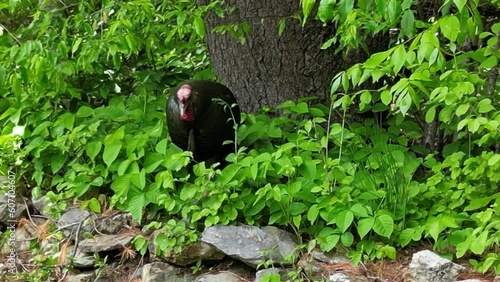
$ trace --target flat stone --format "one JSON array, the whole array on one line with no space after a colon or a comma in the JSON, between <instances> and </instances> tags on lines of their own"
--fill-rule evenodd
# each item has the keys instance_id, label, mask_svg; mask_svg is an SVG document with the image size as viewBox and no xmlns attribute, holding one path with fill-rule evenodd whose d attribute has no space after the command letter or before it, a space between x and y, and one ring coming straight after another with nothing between
<instances>
[{"instance_id":1,"label":"flat stone","mask_svg":"<svg viewBox=\"0 0 500 282\"><path fill-rule=\"evenodd\" d=\"M455 281L455 277L459 274L465 270L465 268L459 265L454 263L447 259L441 257L433 252L428 250L424 250L413 254L412 260L409 267L412 271L413 276L416 282L451 282Z\"/></svg>"},{"instance_id":2,"label":"flat stone","mask_svg":"<svg viewBox=\"0 0 500 282\"><path fill-rule=\"evenodd\" d=\"M241 282L245 281L235 274L228 271L218 272L220 273L210 274L204 274L198 277L195 281L198 282Z\"/></svg>"},{"instance_id":3,"label":"flat stone","mask_svg":"<svg viewBox=\"0 0 500 282\"><path fill-rule=\"evenodd\" d=\"M135 237L128 235L109 235L103 234L105 235L97 235L92 238L85 239L80 242L78 246L82 252L86 253L90 253L106 251L117 250L121 249L131 241Z\"/></svg>"},{"instance_id":4,"label":"flat stone","mask_svg":"<svg viewBox=\"0 0 500 282\"><path fill-rule=\"evenodd\" d=\"M147 264L142 267L142 274L141 276L142 282L191 282L195 280L192 274L180 268L175 267L166 263L160 262L152 262L154 263Z\"/></svg>"},{"instance_id":5,"label":"flat stone","mask_svg":"<svg viewBox=\"0 0 500 282\"><path fill-rule=\"evenodd\" d=\"M275 262L285 264L293 264L296 258L295 256L291 257L293 261L284 261L283 258L292 256L297 245L296 241L290 233L271 226L259 228L254 226L243 225L239 226L228 226L216 225L206 229L203 233L201 241L211 245L223 253L233 258L241 261L252 267L256 267L260 264L270 259Z\"/></svg>"}]
</instances>

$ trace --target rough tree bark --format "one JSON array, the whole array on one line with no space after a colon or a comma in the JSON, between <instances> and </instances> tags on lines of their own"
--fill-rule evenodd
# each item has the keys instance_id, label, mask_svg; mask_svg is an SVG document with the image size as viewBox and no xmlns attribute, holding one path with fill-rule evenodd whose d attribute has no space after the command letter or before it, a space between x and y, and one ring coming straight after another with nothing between
<instances>
[{"instance_id":1,"label":"rough tree bark","mask_svg":"<svg viewBox=\"0 0 500 282\"><path fill-rule=\"evenodd\" d=\"M347 58L343 58L341 54L335 54L333 48L325 50L320 49L321 45L333 35L335 31L333 27L323 27L319 21L310 19L304 28L297 19L291 18L300 12L300 2L295 0L225 0L225 8L235 7L234 11L221 18L210 12L206 17L207 27L207 41L208 49L215 73L235 94L243 111L248 112L254 112L264 106L273 107L287 100L295 100L301 97L310 96L319 96L319 102L328 103L331 79L340 71L367 58L367 54L359 51L350 53ZM242 44L228 33L222 34L217 34L212 31L215 26L246 22L250 25L251 34L246 37L246 43ZM381 50L386 46L387 40L375 41L367 46L372 50ZM286 19L286 27L281 36L277 33L280 19ZM201 0L200 3L207 4L208 0Z\"/></svg>"}]
</instances>

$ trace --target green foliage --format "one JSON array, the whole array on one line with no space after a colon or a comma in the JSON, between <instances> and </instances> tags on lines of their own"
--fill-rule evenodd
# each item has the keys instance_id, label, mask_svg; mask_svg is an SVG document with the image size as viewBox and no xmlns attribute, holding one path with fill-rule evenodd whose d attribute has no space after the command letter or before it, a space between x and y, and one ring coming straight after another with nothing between
<instances>
[{"instance_id":1,"label":"green foliage","mask_svg":"<svg viewBox=\"0 0 500 282\"><path fill-rule=\"evenodd\" d=\"M0 17L8 19L0 28L0 172L14 166L34 196L46 195L53 203L47 208L56 215L71 201L84 198L84 205L95 212L102 209L102 202L94 197L95 192L111 195L111 205L129 211L138 222L161 215L165 223L153 222L148 226L163 230L157 237L159 253L178 253L183 245L196 241L202 227L240 222L256 225L272 224L288 229L327 252L340 245L347 247L354 262L365 259L396 258L396 248L414 244L425 238L434 242L434 248L462 257L473 254L482 256L482 261L470 261L481 271L500 270L500 259L497 253L500 230L500 154L493 150L499 139L499 84L494 74L498 72L500 23L490 23L485 29L475 1L446 1L440 16L428 22L418 18L414 1L319 1L317 18L326 23L335 23L339 32L322 47L336 46L340 50L356 49L366 36L398 29L390 48L336 75L332 83L332 105L311 105L309 99L285 103L262 114L243 114L234 153L227 156L228 166L193 164L191 153L180 151L166 136L164 110L167 92L182 79L212 77L201 38L205 35L202 14L210 7L221 13L215 1L207 7L196 7L189 1L106 1L98 5L85 1L63 6L58 2L24 0L0 4ZM426 128L433 123L449 140L440 150L425 147ZM369 118L361 122L347 122L352 105L360 112L390 112L382 127L377 120ZM222 26L218 32L230 32L240 39L250 32L249 24ZM303 23L312 17L315 1L302 1ZM148 239L140 236L133 242L142 255L146 254ZM53 267L55 263L39 256L33 262ZM366 91L364 82L376 82L378 89ZM45 268L36 275L44 278L52 275ZM474 48L465 48L470 41Z\"/></svg>"},{"instance_id":2,"label":"green foliage","mask_svg":"<svg viewBox=\"0 0 500 282\"><path fill-rule=\"evenodd\" d=\"M185 222L172 219L163 224L159 222L152 222L145 227L145 231L153 228L158 231L154 239L156 246L156 254L151 255L170 255L180 253L185 246L197 242L198 238L195 230L189 228ZM134 238L134 246L144 254L147 248L147 241L141 236Z\"/></svg>"},{"instance_id":3,"label":"green foliage","mask_svg":"<svg viewBox=\"0 0 500 282\"><path fill-rule=\"evenodd\" d=\"M499 1L485 1L481 4L476 1L445 1L441 11L441 17L424 20L417 14L418 1L356 1L357 5L352 1L321 1L318 12L318 18L324 22L336 22L340 31L337 36L326 42L324 48L334 43L341 49L357 48L365 37L380 32L397 31L397 41L392 41L389 49L372 55L367 61L356 65L336 75L332 84L333 106L347 110L352 104L362 112L391 112L392 118L386 121L391 140L419 156L419 177L398 177L397 186L389 190L409 200L402 202L404 218L401 222L395 221L395 242L404 246L425 237L434 239L436 249L454 252L458 258L470 253L486 256L484 262L473 262L483 272L492 268L498 273L500 265L494 249L498 249L499 223L499 188L500 154L493 149L498 145L500 120L498 71L500 22L488 22L486 29L479 9L480 5L490 5L491 9L499 8ZM372 258L381 256L372 252L374 245L372 241L361 241L352 255L361 259L360 250ZM426 136L433 127L448 140L441 151L435 150L433 137ZM371 229L382 237L385 233L375 230L375 220L367 219L359 222L358 231L362 239L366 229ZM365 82L376 83L380 88L370 91L363 89ZM397 212L392 211L390 218L398 220ZM369 32L358 34L359 26ZM396 165L402 157L394 157ZM407 168L409 163L405 160L403 167ZM395 149L386 150L393 155ZM407 176L414 176L403 172Z\"/></svg>"},{"instance_id":4,"label":"green foliage","mask_svg":"<svg viewBox=\"0 0 500 282\"><path fill-rule=\"evenodd\" d=\"M5 33L0 42L0 57L3 63L0 69L0 121L2 125L0 144L2 148L2 171L13 165L17 166L19 175L32 182L33 195L41 195L45 186L58 193L57 200L78 199L89 192L108 187L114 188L116 198L127 196L115 202L119 205L137 206L132 212L136 218L141 219L143 209L150 201L150 192L157 188L149 184L155 176L148 174L155 170L167 144L164 138L164 115L157 110L163 111L169 87L197 72L199 77L210 75L206 70L208 62L200 36L204 35L200 26L201 15L207 7L196 8L188 1L165 1L159 5L149 1L105 2L103 6L84 1L65 6L60 3L46 3L42 1L13 1L0 5L1 18L12 18L2 28ZM90 200L88 207L97 212L100 208L96 200Z\"/></svg>"}]
</instances>

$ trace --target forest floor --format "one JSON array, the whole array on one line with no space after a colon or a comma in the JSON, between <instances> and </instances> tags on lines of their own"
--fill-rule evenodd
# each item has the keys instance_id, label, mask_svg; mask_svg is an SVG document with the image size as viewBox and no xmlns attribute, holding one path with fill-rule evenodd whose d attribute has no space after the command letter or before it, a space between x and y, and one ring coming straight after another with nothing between
<instances>
[{"instance_id":1,"label":"forest floor","mask_svg":"<svg viewBox=\"0 0 500 282\"><path fill-rule=\"evenodd\" d=\"M425 249L432 250L432 245L420 246L416 248L401 250L397 255L397 259L394 261L386 259L361 264L355 267L349 264L346 266L366 277L371 281L378 282L378 281L399 282L404 282L411 281L411 274L409 270L409 265L412 259L412 255L417 252ZM484 282L493 282L496 276L493 270L483 274L474 270L467 259L453 261L456 263L465 267L465 271L459 275L456 279L458 281L469 279L478 279Z\"/></svg>"}]
</instances>

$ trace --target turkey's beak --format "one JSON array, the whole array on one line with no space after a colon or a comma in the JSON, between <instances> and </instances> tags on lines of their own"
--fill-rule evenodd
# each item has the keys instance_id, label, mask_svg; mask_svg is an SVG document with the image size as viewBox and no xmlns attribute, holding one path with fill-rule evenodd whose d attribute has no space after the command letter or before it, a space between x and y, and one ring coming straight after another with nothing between
<instances>
[{"instance_id":1,"label":"turkey's beak","mask_svg":"<svg viewBox=\"0 0 500 282\"><path fill-rule=\"evenodd\" d=\"M179 108L180 116L181 120L188 122L190 122L194 121L194 118L192 106L190 102L189 101L187 102L183 102L179 103Z\"/></svg>"},{"instance_id":2,"label":"turkey's beak","mask_svg":"<svg viewBox=\"0 0 500 282\"><path fill-rule=\"evenodd\" d=\"M183 117L185 115L186 111L186 104L184 103L179 103L180 116Z\"/></svg>"}]
</instances>

